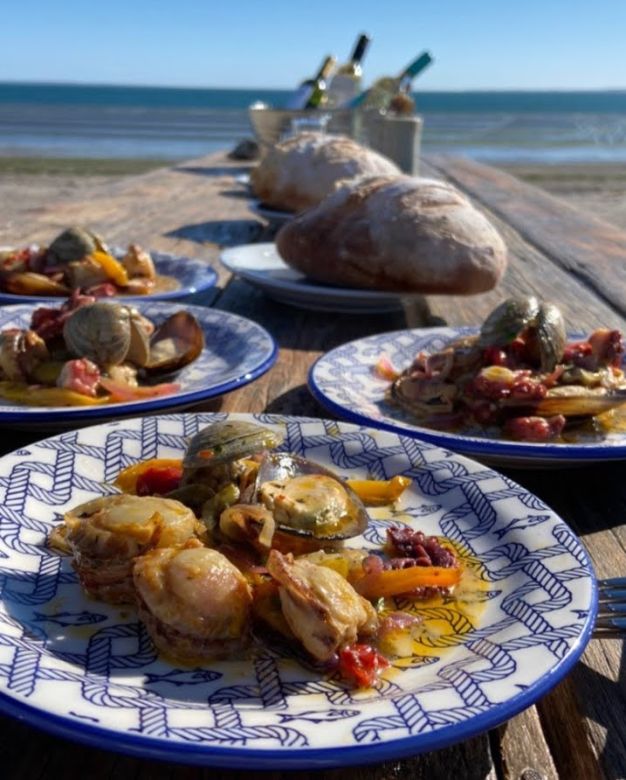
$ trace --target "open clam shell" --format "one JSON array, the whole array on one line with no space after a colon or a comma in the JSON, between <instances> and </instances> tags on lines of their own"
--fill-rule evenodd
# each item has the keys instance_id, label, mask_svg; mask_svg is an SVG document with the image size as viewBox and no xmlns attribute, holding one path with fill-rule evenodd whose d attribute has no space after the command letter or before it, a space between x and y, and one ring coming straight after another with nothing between
<instances>
[{"instance_id":1,"label":"open clam shell","mask_svg":"<svg viewBox=\"0 0 626 780\"><path fill-rule=\"evenodd\" d=\"M251 456L268 449L276 448L283 440L283 435L277 431L256 424L243 421L219 421L204 428L190 439L184 458L183 463L185 470L203 468Z\"/></svg>"},{"instance_id":2,"label":"open clam shell","mask_svg":"<svg viewBox=\"0 0 626 780\"><path fill-rule=\"evenodd\" d=\"M185 311L180 311L168 317L155 331L150 338L147 359L141 364L147 374L164 374L179 370L194 361L200 354L204 347L204 332L194 316Z\"/></svg>"},{"instance_id":3,"label":"open clam shell","mask_svg":"<svg viewBox=\"0 0 626 780\"><path fill-rule=\"evenodd\" d=\"M255 484L255 499L273 513L277 530L289 534L324 541L337 541L360 535L367 528L369 517L362 502L342 478L322 465L290 453L266 453L261 461Z\"/></svg>"}]
</instances>

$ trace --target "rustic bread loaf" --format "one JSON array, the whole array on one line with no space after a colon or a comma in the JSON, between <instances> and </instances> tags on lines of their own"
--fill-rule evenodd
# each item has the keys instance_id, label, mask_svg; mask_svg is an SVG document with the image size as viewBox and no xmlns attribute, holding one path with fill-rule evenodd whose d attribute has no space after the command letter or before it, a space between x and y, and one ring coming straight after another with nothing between
<instances>
[{"instance_id":1,"label":"rustic bread loaf","mask_svg":"<svg viewBox=\"0 0 626 780\"><path fill-rule=\"evenodd\" d=\"M352 179L364 175L375 175L400 174L399 169L392 161L344 136L328 135L317 132L303 132L274 145L261 162L251 173L251 183L254 194L265 204L281 210L297 212L315 205L334 190L336 183L344 179Z\"/></svg>"},{"instance_id":2,"label":"rustic bread loaf","mask_svg":"<svg viewBox=\"0 0 626 780\"><path fill-rule=\"evenodd\" d=\"M504 273L507 261L505 244L496 230L482 213L475 209L463 194L447 182L406 176L379 176L343 183L319 205L297 216L281 228L276 239L278 251L286 263L312 278L329 284L386 291L458 294L476 294L493 288Z\"/></svg>"}]
</instances>

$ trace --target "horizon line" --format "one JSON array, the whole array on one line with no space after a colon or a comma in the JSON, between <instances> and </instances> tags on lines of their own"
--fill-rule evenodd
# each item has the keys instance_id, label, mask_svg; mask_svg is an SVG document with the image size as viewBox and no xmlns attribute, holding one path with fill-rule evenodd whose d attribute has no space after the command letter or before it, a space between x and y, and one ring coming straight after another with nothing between
<instances>
[{"instance_id":1,"label":"horizon line","mask_svg":"<svg viewBox=\"0 0 626 780\"><path fill-rule=\"evenodd\" d=\"M293 91L294 87L261 87L257 85L247 86L225 87L190 85L140 84L127 84L108 82L56 81L21 80L1 79L0 85L29 86L58 86L81 87L108 87L138 89L202 90L225 91ZM435 93L462 94L473 93L556 93L600 93L613 92L617 93L626 92L626 86L622 87L596 87L592 88L546 87L536 88L526 87L503 87L493 88L485 87L452 89L448 88L411 90L422 94Z\"/></svg>"}]
</instances>

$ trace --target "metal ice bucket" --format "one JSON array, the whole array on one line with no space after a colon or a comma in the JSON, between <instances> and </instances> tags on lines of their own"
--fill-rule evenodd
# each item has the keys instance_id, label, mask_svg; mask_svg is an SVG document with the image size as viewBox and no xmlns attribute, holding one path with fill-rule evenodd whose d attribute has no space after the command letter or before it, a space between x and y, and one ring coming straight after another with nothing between
<instances>
[{"instance_id":1,"label":"metal ice bucket","mask_svg":"<svg viewBox=\"0 0 626 780\"><path fill-rule=\"evenodd\" d=\"M262 104L255 104L249 108L249 117L256 137L261 147L262 153L282 138L298 129L313 128L333 134L341 134L346 135L375 150L394 161L403 172L416 175L419 170L422 118L417 116L399 117L384 114L372 110L364 111L347 109L313 110L303 110L299 111L271 108Z\"/></svg>"}]
</instances>

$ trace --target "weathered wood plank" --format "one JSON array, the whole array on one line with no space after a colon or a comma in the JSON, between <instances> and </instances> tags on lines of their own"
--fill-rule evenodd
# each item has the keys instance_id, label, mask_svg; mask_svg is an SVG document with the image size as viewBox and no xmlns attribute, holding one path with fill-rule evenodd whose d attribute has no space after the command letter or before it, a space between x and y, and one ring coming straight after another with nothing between
<instances>
[{"instance_id":1,"label":"weathered wood plank","mask_svg":"<svg viewBox=\"0 0 626 780\"><path fill-rule=\"evenodd\" d=\"M509 265L502 282L491 292L474 296L427 296L433 323L440 319L451 325L470 324L479 324L489 311L505 297L535 295L541 299L553 301L559 305L571 330L591 330L599 327L626 328L626 309L617 311L610 303L598 299L597 293L582 280L570 274L557 263L550 262L542 251L531 244L524 237L497 209L491 207L471 192L476 199L475 204L488 217L504 238L509 254ZM435 168L424 162L424 173L441 178L450 178L448 169Z\"/></svg>"},{"instance_id":2,"label":"weathered wood plank","mask_svg":"<svg viewBox=\"0 0 626 780\"><path fill-rule=\"evenodd\" d=\"M427 159L430 165L519 232L522 238L557 265L590 289L622 315L626 314L626 303L622 291L626 282L626 231L586 214L544 191L495 168L462 158L442 156L432 156Z\"/></svg>"},{"instance_id":3,"label":"weathered wood plank","mask_svg":"<svg viewBox=\"0 0 626 780\"><path fill-rule=\"evenodd\" d=\"M569 678L534 707L519 715L492 736L493 755L486 735L449 749L411 759L371 767L336 770L330 772L270 773L267 777L310 777L353 780L404 777L419 778L535 778L533 771L546 778L626 776L623 726L626 706L620 682L622 642L593 642ZM220 155L148 174L109 186L95 202L53 204L33 221L13 229L13 241L48 240L53 232L78 220L101 231L111 241L136 240L162 250L197 256L215 264L220 245L243 243L264 235L262 223L250 214L231 173L240 167L226 163ZM470 298L429 296L427 315L433 323L443 319L453 324L478 323L504 295L532 293L559 300L572 327L624 326L623 311L567 264L582 251L577 232L565 236L564 263L548 253L562 245L554 239L552 249L527 232L508 215L515 199L531 198L526 214L537 208L534 192L517 188L507 201L500 198L497 174L447 163L437 168L437 175L449 175L471 194L503 233L511 254L511 267L498 291ZM361 316L315 314L271 302L260 292L220 271L219 308L256 319L275 336L282 350L274 370L253 384L205 404L203 408L233 411L265 411L328 417L305 389L306 374L315 357L336 345L372 333L404 327L407 314ZM625 496L620 464L551 472L511 472L512 476L552 505L582 536L599 573L607 575L626 570L626 533L623 526ZM244 773L185 767L126 758L88 748L79 748L29 729L25 724L6 720L0 747L1 766L16 769L15 777L40 778L48 767L59 771L69 755L80 757L80 765L70 762L67 778L82 776L86 767L97 776L243 778ZM606 275L611 269L601 264L594 270L606 285L626 291L621 279ZM26 757L13 746L28 739L33 751ZM13 441L39 438L39 432L14 434ZM562 719L573 722L561 729ZM467 188L461 180L461 173L467 177Z\"/></svg>"},{"instance_id":4,"label":"weathered wood plank","mask_svg":"<svg viewBox=\"0 0 626 780\"><path fill-rule=\"evenodd\" d=\"M530 707L498 729L499 743L498 747L502 760L502 770L504 780L533 780L539 777L543 780L557 780L558 776L552 757L544 736L536 707Z\"/></svg>"}]
</instances>

